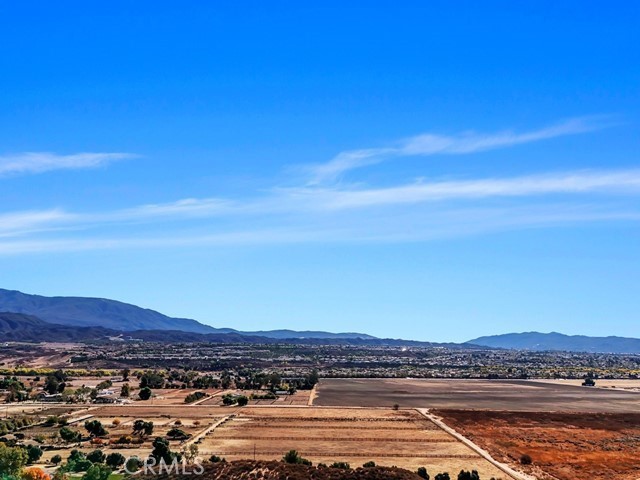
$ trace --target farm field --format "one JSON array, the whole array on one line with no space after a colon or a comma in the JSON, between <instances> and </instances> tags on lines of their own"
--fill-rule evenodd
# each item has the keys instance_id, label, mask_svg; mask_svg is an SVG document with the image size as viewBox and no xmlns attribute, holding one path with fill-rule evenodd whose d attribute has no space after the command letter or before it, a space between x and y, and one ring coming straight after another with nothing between
<instances>
[{"instance_id":1,"label":"farm field","mask_svg":"<svg viewBox=\"0 0 640 480\"><path fill-rule=\"evenodd\" d=\"M249 397L249 405L256 405L261 406L265 405L286 406L291 405L304 406L308 405L311 392L310 390L298 390L292 395L286 394L280 395L275 399L257 399L251 398L251 394L262 395L266 394L264 390L226 390L213 394L210 390L211 397L199 403L199 405L216 406L223 406L223 398L224 394L243 395Z\"/></svg>"},{"instance_id":2,"label":"farm field","mask_svg":"<svg viewBox=\"0 0 640 480\"><path fill-rule=\"evenodd\" d=\"M316 464L344 461L356 467L368 461L387 466L394 465L416 471L419 466L425 466L429 472L457 472L464 468L473 468L479 471L483 478L508 478L505 474L414 410L327 408L265 408L244 408L206 435L199 444L200 452L206 455L216 454L229 460L252 459L264 460L278 458L286 451L293 449Z\"/></svg>"},{"instance_id":3,"label":"farm field","mask_svg":"<svg viewBox=\"0 0 640 480\"><path fill-rule=\"evenodd\" d=\"M493 477L505 480L511 478L414 409L396 410L388 408L337 408L282 406L250 406L241 408L223 407L158 405L103 406L80 412L67 419L71 428L82 432L85 420L98 420L108 429L108 435L101 438L100 446L88 442L67 444L59 443L55 449L45 451L40 463L46 464L56 453L67 459L71 449L76 448L87 453L99 447L106 454L118 451L127 457L135 455L144 458L150 454L153 438L166 435L171 428L179 428L190 437L186 440L170 440L171 450L178 451L195 442L202 459L217 455L230 461L243 459L278 460L289 450L294 449L315 464L342 461L356 467L370 461L383 466L397 466L414 471L422 465L434 474L446 471L455 474L462 469L477 469L486 480ZM132 434L132 426L136 418L154 422L154 433L148 437ZM22 430L28 438L52 435L59 427L39 425ZM134 442L124 445L116 441L123 436L133 438Z\"/></svg>"},{"instance_id":4,"label":"farm field","mask_svg":"<svg viewBox=\"0 0 640 480\"><path fill-rule=\"evenodd\" d=\"M317 394L313 404L320 406L344 406L389 407L397 403L402 407L427 408L445 408L460 409L471 408L495 410L526 411L607 412L611 413L640 412L640 395L634 392L612 389L604 389L528 380L477 380L455 379L322 379L317 388Z\"/></svg>"},{"instance_id":5,"label":"farm field","mask_svg":"<svg viewBox=\"0 0 640 480\"><path fill-rule=\"evenodd\" d=\"M640 393L640 379L597 379L595 388L602 389L616 389ZM583 380L577 379L545 379L537 381L547 383L553 385L565 385L580 386Z\"/></svg>"},{"instance_id":6,"label":"farm field","mask_svg":"<svg viewBox=\"0 0 640 480\"><path fill-rule=\"evenodd\" d=\"M449 425L485 449L498 461L517 463L522 454L529 455L533 462L529 472L541 480L553 479L564 480L582 479L597 480L637 480L640 476L640 414L595 414L516 412L500 412L469 410L436 410L431 412L442 418Z\"/></svg>"}]
</instances>

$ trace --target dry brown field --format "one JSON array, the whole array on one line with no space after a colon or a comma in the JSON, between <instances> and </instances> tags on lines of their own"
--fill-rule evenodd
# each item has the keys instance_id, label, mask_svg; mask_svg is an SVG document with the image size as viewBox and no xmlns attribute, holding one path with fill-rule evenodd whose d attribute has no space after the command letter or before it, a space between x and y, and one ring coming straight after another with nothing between
<instances>
[{"instance_id":1,"label":"dry brown field","mask_svg":"<svg viewBox=\"0 0 640 480\"><path fill-rule=\"evenodd\" d=\"M472 408L494 410L527 411L607 412L611 413L640 412L640 394L619 389L603 389L556 383L528 380L477 380L455 379L322 379L319 384L316 397L313 403L320 406L348 406L389 407L396 403L403 407L426 408L444 408L461 409Z\"/></svg>"},{"instance_id":2,"label":"dry brown field","mask_svg":"<svg viewBox=\"0 0 640 480\"><path fill-rule=\"evenodd\" d=\"M600 389L617 389L640 393L640 379L597 379L595 388ZM538 381L551 384L562 385L581 386L583 380L569 379L544 379Z\"/></svg>"},{"instance_id":3,"label":"dry brown field","mask_svg":"<svg viewBox=\"0 0 640 480\"><path fill-rule=\"evenodd\" d=\"M434 414L440 416L449 425L488 451L494 459L505 462L517 463L522 455L529 455L534 463L527 469L540 480L572 480L576 479L595 480L638 480L640 476L640 414L615 414L595 413L589 414L526 412L500 412L469 410L434 410Z\"/></svg>"},{"instance_id":4,"label":"dry brown field","mask_svg":"<svg viewBox=\"0 0 640 480\"><path fill-rule=\"evenodd\" d=\"M419 466L425 466L432 474L446 471L457 474L462 469L476 468L484 478L509 478L488 462L414 410L334 408L308 408L248 407L241 410L203 438L199 445L200 452L209 455L215 454L230 460L255 458L259 460L279 459L285 451L294 449L314 463L330 464L336 461L345 461L356 467L371 460L380 465L390 466L394 465L416 471Z\"/></svg>"},{"instance_id":5,"label":"dry brown field","mask_svg":"<svg viewBox=\"0 0 640 480\"><path fill-rule=\"evenodd\" d=\"M446 471L455 475L462 469L477 469L483 478L510 478L483 458L413 409L395 411L389 408L329 408L301 406L257 406L239 407L154 405L137 402L133 405L117 406L101 406L80 412L75 417L81 420L75 423L70 418L71 428L85 432L83 427L85 419L100 420L110 433L101 446L83 442L82 446L58 444L57 449L45 451L41 462L45 462L58 453L65 459L74 447L86 452L99 448L108 454L116 450L126 456L148 457L152 447L151 442L157 436L163 436L179 419L180 428L192 437L186 441L174 440L170 442L172 450L179 451L191 442L198 445L200 457L207 458L214 454L230 460L246 459L279 460L288 450L295 449L315 464L345 461L356 467L373 460L377 465L402 467L414 471L423 465L433 474ZM118 445L114 441L122 435L132 435L132 424L136 418L154 422L154 433L140 444ZM37 426L24 430L28 437L39 435L49 436L60 427Z\"/></svg>"},{"instance_id":6,"label":"dry brown field","mask_svg":"<svg viewBox=\"0 0 640 480\"><path fill-rule=\"evenodd\" d=\"M267 405L284 406L291 405L304 406L308 405L311 390L300 390L292 395L279 395L277 399L249 399L249 405L255 405L262 406ZM249 397L253 394L262 395L267 392L264 390L232 390L219 391L213 396L201 402L200 405L215 406L223 406L223 398L224 394L243 395ZM213 393L207 390L207 393Z\"/></svg>"}]
</instances>

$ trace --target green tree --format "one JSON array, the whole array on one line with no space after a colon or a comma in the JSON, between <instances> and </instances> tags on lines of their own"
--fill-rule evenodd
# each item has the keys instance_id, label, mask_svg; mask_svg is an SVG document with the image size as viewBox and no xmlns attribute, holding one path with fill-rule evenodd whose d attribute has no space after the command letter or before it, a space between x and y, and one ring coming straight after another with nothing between
<instances>
[{"instance_id":1,"label":"green tree","mask_svg":"<svg viewBox=\"0 0 640 480\"><path fill-rule=\"evenodd\" d=\"M137 471L141 468L142 468L143 464L142 460L135 456L132 456L126 461L125 466L125 470L130 473L133 473Z\"/></svg>"},{"instance_id":2,"label":"green tree","mask_svg":"<svg viewBox=\"0 0 640 480\"><path fill-rule=\"evenodd\" d=\"M83 476L81 480L107 480L113 471L108 467L104 465L98 464L94 464L89 468Z\"/></svg>"},{"instance_id":3,"label":"green tree","mask_svg":"<svg viewBox=\"0 0 640 480\"><path fill-rule=\"evenodd\" d=\"M121 397L129 397L130 395L131 389L129 384L127 383L126 383L122 385L121 390L121 394L120 392Z\"/></svg>"},{"instance_id":4,"label":"green tree","mask_svg":"<svg viewBox=\"0 0 640 480\"><path fill-rule=\"evenodd\" d=\"M434 478L434 480L450 480L450 478L449 474L445 472L446 473L441 473L437 474Z\"/></svg>"},{"instance_id":5,"label":"green tree","mask_svg":"<svg viewBox=\"0 0 640 480\"><path fill-rule=\"evenodd\" d=\"M116 452L109 454L106 458L106 465L114 469L116 469L123 465L125 463L126 459L123 455L117 452Z\"/></svg>"},{"instance_id":6,"label":"green tree","mask_svg":"<svg viewBox=\"0 0 640 480\"><path fill-rule=\"evenodd\" d=\"M169 442L165 439L161 437L157 437L153 442L153 449L150 455L152 457L158 462L162 459L168 464L171 463L175 455L170 449Z\"/></svg>"},{"instance_id":7,"label":"green tree","mask_svg":"<svg viewBox=\"0 0 640 480\"><path fill-rule=\"evenodd\" d=\"M98 436L103 436L108 434L107 430L103 427L102 423L98 420L92 420L90 421L86 421L84 425L89 434L93 437Z\"/></svg>"},{"instance_id":8,"label":"green tree","mask_svg":"<svg viewBox=\"0 0 640 480\"><path fill-rule=\"evenodd\" d=\"M376 466L375 462L373 461L369 461L363 464L364 469L365 468L372 468Z\"/></svg>"},{"instance_id":9,"label":"green tree","mask_svg":"<svg viewBox=\"0 0 640 480\"><path fill-rule=\"evenodd\" d=\"M58 453L51 458L51 462L55 465L57 465L61 463L62 462L62 458Z\"/></svg>"},{"instance_id":10,"label":"green tree","mask_svg":"<svg viewBox=\"0 0 640 480\"><path fill-rule=\"evenodd\" d=\"M140 382L140 388L144 388L146 387L158 389L159 388L163 388L165 381L164 377L160 374L156 372L147 372L142 375Z\"/></svg>"},{"instance_id":11,"label":"green tree","mask_svg":"<svg viewBox=\"0 0 640 480\"><path fill-rule=\"evenodd\" d=\"M74 442L79 441L81 437L80 433L67 427L63 427L59 430L59 434L62 439L66 442Z\"/></svg>"},{"instance_id":12,"label":"green tree","mask_svg":"<svg viewBox=\"0 0 640 480\"><path fill-rule=\"evenodd\" d=\"M283 460L285 463L292 464L296 464L300 463L300 456L296 450L290 450L283 456Z\"/></svg>"},{"instance_id":13,"label":"green tree","mask_svg":"<svg viewBox=\"0 0 640 480\"><path fill-rule=\"evenodd\" d=\"M6 475L15 476L19 474L23 467L27 464L28 456L26 450L20 447L9 447L0 442L0 472Z\"/></svg>"},{"instance_id":14,"label":"green tree","mask_svg":"<svg viewBox=\"0 0 640 480\"><path fill-rule=\"evenodd\" d=\"M147 422L143 420L139 419L133 423L133 434L143 435L148 436L153 433L154 426L153 422Z\"/></svg>"},{"instance_id":15,"label":"green tree","mask_svg":"<svg viewBox=\"0 0 640 480\"><path fill-rule=\"evenodd\" d=\"M31 445L27 447L28 463L31 464L35 463L42 457L43 453L42 449L37 446Z\"/></svg>"},{"instance_id":16,"label":"green tree","mask_svg":"<svg viewBox=\"0 0 640 480\"><path fill-rule=\"evenodd\" d=\"M246 406L248 403L248 397L244 395L241 395L236 399L238 406Z\"/></svg>"},{"instance_id":17,"label":"green tree","mask_svg":"<svg viewBox=\"0 0 640 480\"><path fill-rule=\"evenodd\" d=\"M281 381L281 376L277 373L272 373L269 377L269 383L271 390L275 390L279 388L282 380Z\"/></svg>"},{"instance_id":18,"label":"green tree","mask_svg":"<svg viewBox=\"0 0 640 480\"><path fill-rule=\"evenodd\" d=\"M93 463L95 464L98 463L104 463L106 458L105 454L99 449L97 449L87 454L87 459Z\"/></svg>"},{"instance_id":19,"label":"green tree","mask_svg":"<svg viewBox=\"0 0 640 480\"><path fill-rule=\"evenodd\" d=\"M45 382L44 389L47 393L52 394L58 393L58 388L59 390L60 383L56 377L52 375L48 376Z\"/></svg>"},{"instance_id":20,"label":"green tree","mask_svg":"<svg viewBox=\"0 0 640 480\"><path fill-rule=\"evenodd\" d=\"M150 397L151 399L152 392L150 388L148 387L142 387L139 393L140 400L149 400Z\"/></svg>"}]
</instances>

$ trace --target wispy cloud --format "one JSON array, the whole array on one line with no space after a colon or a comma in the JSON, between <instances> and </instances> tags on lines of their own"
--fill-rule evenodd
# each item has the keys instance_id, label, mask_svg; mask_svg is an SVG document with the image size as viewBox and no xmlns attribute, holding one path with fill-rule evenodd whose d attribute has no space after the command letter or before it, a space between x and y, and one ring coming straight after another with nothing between
<instances>
[{"instance_id":1,"label":"wispy cloud","mask_svg":"<svg viewBox=\"0 0 640 480\"><path fill-rule=\"evenodd\" d=\"M127 159L136 157L136 155L128 153L79 153L67 155L58 155L53 153L43 152L29 152L17 154L0 156L0 177L12 175L31 174L36 174L54 170L69 169L82 169L99 167L118 160Z\"/></svg>"},{"instance_id":2,"label":"wispy cloud","mask_svg":"<svg viewBox=\"0 0 640 480\"><path fill-rule=\"evenodd\" d=\"M173 228L160 236L148 232L122 233L108 236L92 235L55 238L31 238L24 240L0 241L0 255L10 256L24 254L100 250L217 247L268 246L276 245L340 243L344 244L421 242L476 235L518 229L574 225L584 223L619 222L640 222L640 209L611 209L605 206L585 203L576 205L555 204L539 206L445 208L425 210L418 212L389 215L375 215L356 218L349 216L321 220L317 218L265 228L260 228L251 224L237 225L227 230L207 233L192 233Z\"/></svg>"},{"instance_id":3,"label":"wispy cloud","mask_svg":"<svg viewBox=\"0 0 640 480\"><path fill-rule=\"evenodd\" d=\"M407 242L468 235L509 229L608 221L640 222L640 169L578 170L529 175L459 179L429 178L382 187L328 181L350 170L404 155L465 154L586 132L606 126L602 117L575 119L530 132L483 134L468 133L451 136L427 134L409 138L390 147L343 152L328 163L312 167L313 181L286 188L276 188L235 197L186 198L170 202L139 205L127 208L80 213L61 208L0 213L0 254L127 248L256 245L323 242ZM0 157L0 176L68 168L91 168L134 155L123 153L88 153L64 156L40 153Z\"/></svg>"},{"instance_id":4,"label":"wispy cloud","mask_svg":"<svg viewBox=\"0 0 640 480\"><path fill-rule=\"evenodd\" d=\"M537 130L521 133L510 131L483 134L472 132L466 132L451 136L432 133L427 133L408 138L389 147L351 150L340 153L327 163L304 167L310 175L309 185L314 185L333 180L348 171L366 166L377 164L394 157L411 156L452 155L460 155L519 145L563 136L579 134L604 128L612 124L609 117L593 116L572 119Z\"/></svg>"},{"instance_id":5,"label":"wispy cloud","mask_svg":"<svg viewBox=\"0 0 640 480\"><path fill-rule=\"evenodd\" d=\"M620 171L580 171L550 174L500 178L477 179L464 181L417 182L405 185L385 188L353 189L355 190L306 188L289 190L298 201L311 200L313 204L331 209L345 209L451 200L467 200L498 197L518 197L560 194L599 193L624 194L640 194L640 170L622 170Z\"/></svg>"},{"instance_id":6,"label":"wispy cloud","mask_svg":"<svg viewBox=\"0 0 640 480\"><path fill-rule=\"evenodd\" d=\"M284 238L282 231L294 232L297 240L313 237L307 230L331 232L330 237L357 238L375 229L377 237L386 238L397 237L398 221L410 216L411 231L416 230L416 222L431 224L438 218L440 232L445 226L453 232L468 224L470 218L482 211L488 228L491 224L486 212L497 207L491 202L491 209L484 211L482 201L494 202L511 198L526 198L537 214L512 219L516 224L537 223L542 216L558 218L556 206L541 205L550 200L567 202L558 211L570 209L573 199L581 203L581 218L594 218L595 210L599 219L609 218L614 219L631 218L638 209L637 200L640 195L640 170L576 171L550 174L451 181L422 181L386 188L302 188L279 189L253 199L235 200L219 198L186 199L171 203L147 205L126 209L81 214L58 209L42 211L12 212L0 216L0 237L32 239L36 234L58 233L73 230L75 234L100 230L106 233L120 231L125 224L127 233L145 235L146 225L162 225L168 222L182 222L185 226L171 225L172 233L197 227L197 238L238 238L238 230L263 228L270 232L264 239ZM585 202L586 194L592 202L595 194L600 195L597 208ZM135 239L115 242L119 245L136 245ZM632 200L621 209L615 202L620 199ZM215 231L215 235L202 235L202 229ZM513 206L501 204L498 208L504 212ZM90 244L107 245L98 241L94 239ZM464 220L460 220L460 213L465 211Z\"/></svg>"}]
</instances>

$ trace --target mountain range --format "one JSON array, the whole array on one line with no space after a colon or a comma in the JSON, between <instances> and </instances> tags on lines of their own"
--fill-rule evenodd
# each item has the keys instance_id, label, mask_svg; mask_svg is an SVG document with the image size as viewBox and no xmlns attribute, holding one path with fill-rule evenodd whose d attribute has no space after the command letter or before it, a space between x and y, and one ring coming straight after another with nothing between
<instances>
[{"instance_id":1,"label":"mountain range","mask_svg":"<svg viewBox=\"0 0 640 480\"><path fill-rule=\"evenodd\" d=\"M578 335L567 335L555 332L548 333L530 332L514 333L490 336L485 336L465 342L469 345L475 345L493 348L540 351L562 351L628 354L640 354L640 339L613 336L605 337L593 337Z\"/></svg>"},{"instance_id":2,"label":"mountain range","mask_svg":"<svg viewBox=\"0 0 640 480\"><path fill-rule=\"evenodd\" d=\"M142 330L162 331L169 330L202 334L233 334L280 339L305 338L332 339L375 339L376 337L359 333L335 333L316 331L271 330L252 332L243 332L230 328L215 328L191 319L169 317L156 311L109 299L84 297L49 297L27 294L12 290L0 289L0 312L20 313L33 316L46 322L65 326L88 327L100 326L111 330L127 332Z\"/></svg>"},{"instance_id":3,"label":"mountain range","mask_svg":"<svg viewBox=\"0 0 640 480\"><path fill-rule=\"evenodd\" d=\"M571 336L553 332L549 333L527 332L480 337L461 344L424 342L398 339L383 339L360 333L335 333L320 331L271 330L255 331L240 331L230 328L216 328L191 319L170 317L156 311L109 299L80 297L49 297L27 294L13 290L0 289L0 340L5 341L77 341L114 340L131 338L158 342L270 343L287 340L313 344L387 345L392 346L436 346L471 349L476 347L541 351L561 351L640 354L640 339L619 337L605 337Z\"/></svg>"}]
</instances>

